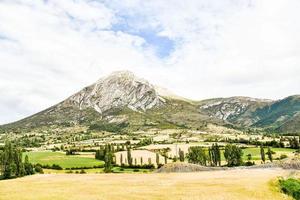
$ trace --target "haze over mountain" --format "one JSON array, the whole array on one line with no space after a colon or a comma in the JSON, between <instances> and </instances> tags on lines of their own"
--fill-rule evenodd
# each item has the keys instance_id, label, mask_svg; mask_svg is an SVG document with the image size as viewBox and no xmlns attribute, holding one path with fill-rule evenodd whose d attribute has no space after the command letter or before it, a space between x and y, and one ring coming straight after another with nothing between
<instances>
[{"instance_id":1,"label":"haze over mountain","mask_svg":"<svg viewBox=\"0 0 300 200\"><path fill-rule=\"evenodd\" d=\"M209 123L215 124L221 126L228 126L241 129L250 128L255 128L268 129L269 131L294 133L300 131L299 120L300 122L300 96L292 96L277 101L244 97L217 98L199 101L192 101L175 95L165 89L157 91L157 88L144 79L137 77L132 73L128 71L119 71L100 79L95 83L83 89L60 103L34 115L13 123L1 126L2 131L28 131L41 128L45 128L70 127L80 125L99 130L118 131L131 131L155 128L161 129L170 128L178 128L203 129Z\"/></svg>"}]
</instances>

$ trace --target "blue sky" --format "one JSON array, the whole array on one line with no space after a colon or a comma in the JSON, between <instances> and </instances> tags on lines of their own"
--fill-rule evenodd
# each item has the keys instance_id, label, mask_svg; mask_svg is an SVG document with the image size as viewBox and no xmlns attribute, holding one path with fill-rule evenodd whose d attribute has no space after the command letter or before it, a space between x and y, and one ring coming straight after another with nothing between
<instances>
[{"instance_id":1,"label":"blue sky","mask_svg":"<svg viewBox=\"0 0 300 200\"><path fill-rule=\"evenodd\" d=\"M187 1L175 0L171 1L151 0L101 0L97 1L85 0L2 0L0 4L0 114L0 124L16 120L37 112L61 101L77 91L116 70L129 70L157 85L167 88L181 96L194 99L235 96L248 96L262 98L278 99L290 95L300 93L299 79L300 75L300 25L298 21L300 17L300 1L296 0L193 0Z\"/></svg>"}]
</instances>

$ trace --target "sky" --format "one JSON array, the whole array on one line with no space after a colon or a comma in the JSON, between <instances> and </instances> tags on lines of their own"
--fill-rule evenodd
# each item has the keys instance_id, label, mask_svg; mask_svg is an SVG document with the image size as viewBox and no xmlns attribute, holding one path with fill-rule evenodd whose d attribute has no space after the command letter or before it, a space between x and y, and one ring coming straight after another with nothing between
<instances>
[{"instance_id":1,"label":"sky","mask_svg":"<svg viewBox=\"0 0 300 200\"><path fill-rule=\"evenodd\" d=\"M128 70L156 85L167 88L178 95L197 100L216 97L245 96L273 99L280 99L290 95L300 94L300 0L191 0L187 1L177 0L36 0L0 0L0 124L15 121L45 109L59 102L102 77L119 70Z\"/></svg>"}]
</instances>

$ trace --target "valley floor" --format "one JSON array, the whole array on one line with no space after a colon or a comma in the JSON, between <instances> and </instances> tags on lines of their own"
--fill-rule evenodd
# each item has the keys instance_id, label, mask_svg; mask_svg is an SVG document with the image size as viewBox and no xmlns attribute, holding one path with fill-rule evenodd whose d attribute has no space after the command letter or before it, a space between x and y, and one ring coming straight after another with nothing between
<instances>
[{"instance_id":1,"label":"valley floor","mask_svg":"<svg viewBox=\"0 0 300 200\"><path fill-rule=\"evenodd\" d=\"M286 170L276 169L244 169L242 170L216 171L188 173L161 173L139 174L53 174L35 175L22 178L0 181L0 200L7 200L15 199L22 200L83 200L81 199L95 200L110 199L108 200L121 199L203 199L217 200L263 199L280 200L289 198L280 192L274 184L279 176L286 176L291 172Z\"/></svg>"}]
</instances>

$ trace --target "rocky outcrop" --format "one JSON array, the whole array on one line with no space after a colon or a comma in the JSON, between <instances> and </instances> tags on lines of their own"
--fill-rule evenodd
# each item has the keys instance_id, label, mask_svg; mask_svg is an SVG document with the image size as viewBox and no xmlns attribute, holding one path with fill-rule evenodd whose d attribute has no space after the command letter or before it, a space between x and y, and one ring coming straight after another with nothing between
<instances>
[{"instance_id":1,"label":"rocky outcrop","mask_svg":"<svg viewBox=\"0 0 300 200\"><path fill-rule=\"evenodd\" d=\"M236 122L240 121L242 125L243 124L246 125L250 125L256 122L259 119L252 118L251 115L255 110L259 108L267 105L273 101L268 100L251 98L249 97L231 97L229 98L223 98L207 100L201 103L201 104L199 108L201 112L207 113L210 117L214 117L222 120L232 122Z\"/></svg>"},{"instance_id":2,"label":"rocky outcrop","mask_svg":"<svg viewBox=\"0 0 300 200\"><path fill-rule=\"evenodd\" d=\"M143 79L136 77L133 73L126 71L119 71L101 79L94 84L85 88L79 92L72 96L67 99L63 104L69 104L77 106L81 109L92 108L96 110L97 112L102 113L113 108L120 108L127 107L135 111L145 111L149 109L163 105L165 101L156 91L154 87L147 81Z\"/></svg>"}]
</instances>

